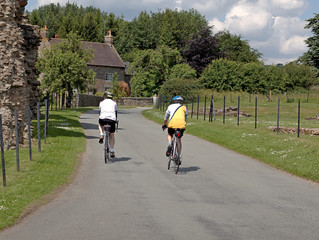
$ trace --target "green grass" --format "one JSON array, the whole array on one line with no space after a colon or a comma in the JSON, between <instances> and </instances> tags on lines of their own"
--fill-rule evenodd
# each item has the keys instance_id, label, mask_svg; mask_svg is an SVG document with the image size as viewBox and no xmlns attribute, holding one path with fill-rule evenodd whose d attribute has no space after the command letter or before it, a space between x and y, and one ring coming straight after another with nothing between
<instances>
[{"instance_id":1,"label":"green grass","mask_svg":"<svg viewBox=\"0 0 319 240\"><path fill-rule=\"evenodd\" d=\"M300 135L299 139L296 134L281 134L268 130L268 125L276 125L276 113L270 115L267 111L272 108L272 104L265 104L264 109L260 109L260 119L255 130L253 117L249 118L240 117L240 125L237 127L237 117L227 117L224 125L222 117L218 116L215 122L204 121L201 115L197 121L195 114L192 118L188 117L188 123L186 133L193 135L218 144L232 150L259 160L272 166L298 176L311 180L315 182L319 182L319 136ZM285 106L286 110L285 117L281 124L288 125L295 125L296 120L294 107ZM144 116L159 123L163 122L164 113L155 109L143 111ZM306 106L310 113L316 111L311 108L315 108L317 112L319 108L318 104L311 104ZM307 127L318 127L319 121L308 121Z\"/></svg>"},{"instance_id":2,"label":"green grass","mask_svg":"<svg viewBox=\"0 0 319 240\"><path fill-rule=\"evenodd\" d=\"M0 230L15 223L18 219L30 209L49 200L48 195L58 188L66 184L70 181L70 177L76 168L80 154L85 151L86 142L84 133L78 119L81 113L86 111L90 108L79 108L70 110L50 111L50 121L49 132L46 143L41 142L41 152L38 152L37 141L35 138L32 150L32 161L29 160L29 155L28 148L20 148L20 171L17 173L15 150L9 151L5 151L7 186L3 188L1 180L0 193ZM33 135L37 136L36 127Z\"/></svg>"}]
</instances>

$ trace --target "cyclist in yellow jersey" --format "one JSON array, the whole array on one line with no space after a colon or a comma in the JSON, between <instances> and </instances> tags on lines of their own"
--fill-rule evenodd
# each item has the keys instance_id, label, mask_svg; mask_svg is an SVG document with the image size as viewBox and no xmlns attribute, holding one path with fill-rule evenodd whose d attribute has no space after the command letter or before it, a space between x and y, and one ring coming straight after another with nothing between
<instances>
[{"instance_id":1,"label":"cyclist in yellow jersey","mask_svg":"<svg viewBox=\"0 0 319 240\"><path fill-rule=\"evenodd\" d=\"M175 131L178 127L181 131L181 136L183 136L183 134L186 128L187 116L187 111L186 106L183 106L183 99L181 96L177 96L173 98L173 104L169 105L166 111L162 127L163 131L167 128L168 128L168 136L167 134L168 145L166 153L167 158L171 153L171 144L173 135ZM182 146L181 138L178 138L180 149L178 149L181 154Z\"/></svg>"}]
</instances>

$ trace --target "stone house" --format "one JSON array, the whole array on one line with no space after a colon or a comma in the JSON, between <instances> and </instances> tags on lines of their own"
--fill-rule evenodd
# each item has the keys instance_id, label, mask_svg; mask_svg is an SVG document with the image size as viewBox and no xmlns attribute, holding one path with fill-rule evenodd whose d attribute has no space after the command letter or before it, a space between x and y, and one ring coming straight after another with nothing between
<instances>
[{"instance_id":1,"label":"stone house","mask_svg":"<svg viewBox=\"0 0 319 240\"><path fill-rule=\"evenodd\" d=\"M125 64L116 50L113 44L113 36L111 35L111 31L108 31L104 43L92 42L83 41L83 49L93 49L94 56L91 62L87 63L89 69L91 69L96 73L95 86L93 86L94 91L103 93L107 91L107 89L111 88L111 84L114 77L117 76L118 81L124 81L129 84L130 77L127 73L127 64ZM48 45L56 44L62 41L57 35L55 38L48 39L48 30L45 26L45 28L41 29L42 43L42 47Z\"/></svg>"}]
</instances>

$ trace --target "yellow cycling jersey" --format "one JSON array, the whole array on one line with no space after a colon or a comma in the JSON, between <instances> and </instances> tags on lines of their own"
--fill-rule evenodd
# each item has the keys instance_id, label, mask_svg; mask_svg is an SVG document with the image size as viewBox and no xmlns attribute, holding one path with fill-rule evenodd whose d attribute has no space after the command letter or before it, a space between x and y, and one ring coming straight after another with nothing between
<instances>
[{"instance_id":1,"label":"yellow cycling jersey","mask_svg":"<svg viewBox=\"0 0 319 240\"><path fill-rule=\"evenodd\" d=\"M185 115L187 114L186 111L186 107L184 106L182 106L178 108L175 113L170 120L168 124L168 127L171 128L176 128L185 129L186 127L186 122Z\"/></svg>"}]
</instances>

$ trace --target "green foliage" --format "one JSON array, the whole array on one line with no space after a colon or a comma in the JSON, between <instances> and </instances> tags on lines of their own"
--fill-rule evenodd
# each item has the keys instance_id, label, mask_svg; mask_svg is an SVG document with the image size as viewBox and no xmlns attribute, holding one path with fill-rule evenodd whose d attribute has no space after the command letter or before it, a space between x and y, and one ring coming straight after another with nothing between
<instances>
[{"instance_id":1,"label":"green foliage","mask_svg":"<svg viewBox=\"0 0 319 240\"><path fill-rule=\"evenodd\" d=\"M79 7L74 3L67 3L63 7L59 4L50 4L42 6L32 11L29 15L29 20L31 24L40 26L41 27L47 26L49 30L49 38L59 35L62 38L66 38L70 32L78 32L84 41L89 41L104 42L105 30L112 30L113 37L116 37L119 30L119 27L122 23L124 21L122 17L117 17L112 13L109 14L102 12L98 9L91 6L85 8Z\"/></svg>"},{"instance_id":2,"label":"green foliage","mask_svg":"<svg viewBox=\"0 0 319 240\"><path fill-rule=\"evenodd\" d=\"M196 77L196 70L192 68L187 64L183 63L184 64L178 64L173 66L170 70L169 79L183 78L184 79L195 79Z\"/></svg>"},{"instance_id":3,"label":"green foliage","mask_svg":"<svg viewBox=\"0 0 319 240\"><path fill-rule=\"evenodd\" d=\"M308 28L312 30L313 36L308 38L306 41L307 46L308 44L309 50L304 55L301 59L304 62L309 65L315 67L319 72L319 43L318 45L319 37L319 14L316 14L315 17L308 19L308 23L305 28Z\"/></svg>"},{"instance_id":4,"label":"green foliage","mask_svg":"<svg viewBox=\"0 0 319 240\"><path fill-rule=\"evenodd\" d=\"M198 94L199 86L200 86L198 82L197 81L193 79L183 78L173 78L168 80L161 86L159 94L165 96L169 96L169 98L179 95L179 96L190 97L194 96Z\"/></svg>"},{"instance_id":5,"label":"green foliage","mask_svg":"<svg viewBox=\"0 0 319 240\"><path fill-rule=\"evenodd\" d=\"M189 66L190 65L183 63L185 64L178 64L174 66L170 69L170 73L168 79L163 84L160 89L159 93L160 95L171 96L181 95L182 96L187 96L189 97L194 95L198 93L199 85L199 83L195 80L196 78L196 71Z\"/></svg>"},{"instance_id":6,"label":"green foliage","mask_svg":"<svg viewBox=\"0 0 319 240\"><path fill-rule=\"evenodd\" d=\"M55 91L64 90L68 91L68 101L67 106L71 106L71 101L73 94L73 89L77 89L81 91L85 90L89 83L91 83L95 76L95 73L91 70L87 70L87 63L92 59L93 55L89 51L81 49L81 43L78 39L77 35L71 32L68 36L67 40L64 40L60 43L45 49L43 53L43 57L39 57L36 66L39 72L42 73L42 87L50 91L50 92Z\"/></svg>"},{"instance_id":7,"label":"green foliage","mask_svg":"<svg viewBox=\"0 0 319 240\"><path fill-rule=\"evenodd\" d=\"M227 91L225 90L235 91L240 90L239 68L243 65L237 62L221 59L219 60L213 60L211 64L204 70L199 80L202 85L206 88L212 89L216 89L218 91Z\"/></svg>"},{"instance_id":8,"label":"green foliage","mask_svg":"<svg viewBox=\"0 0 319 240\"><path fill-rule=\"evenodd\" d=\"M112 88L111 86L110 92L112 92L115 100L122 97L127 97L128 95L127 90L124 85L125 83L122 81L118 81L118 75L116 72L113 76L112 83ZM128 86L127 87L128 89Z\"/></svg>"},{"instance_id":9,"label":"green foliage","mask_svg":"<svg viewBox=\"0 0 319 240\"><path fill-rule=\"evenodd\" d=\"M116 48L120 54L126 54L136 49L141 50L152 49L154 50L162 45L166 45L171 48L180 50L184 48L185 44L185 40L189 40L195 32L197 32L203 29L207 26L207 22L204 17L194 10L186 11L180 11L167 9L164 11L158 11L158 12L149 14L144 11L136 18L129 22L123 22L117 37L114 42Z\"/></svg>"},{"instance_id":10,"label":"green foliage","mask_svg":"<svg viewBox=\"0 0 319 240\"><path fill-rule=\"evenodd\" d=\"M247 63L242 66L239 72L239 76L241 80L240 86L240 90L245 91L251 93L259 93L266 94L268 91L268 85L266 77L266 70L264 65L260 63L252 62L254 63Z\"/></svg>"},{"instance_id":11,"label":"green foliage","mask_svg":"<svg viewBox=\"0 0 319 240\"><path fill-rule=\"evenodd\" d=\"M199 79L199 80L203 87L210 89L214 89L218 91L243 91L251 93L259 93L267 95L270 97L271 92L280 93L300 88L309 89L313 86L315 79L315 73L310 67L303 64L291 63L284 66L266 66L259 62L253 62L245 63L230 61L222 59L223 60L214 60L204 71Z\"/></svg>"},{"instance_id":12,"label":"green foliage","mask_svg":"<svg viewBox=\"0 0 319 240\"><path fill-rule=\"evenodd\" d=\"M274 92L275 93L281 93L285 91L285 88L287 79L284 67L280 67L271 65L266 67L266 80L268 85L268 89Z\"/></svg>"},{"instance_id":13,"label":"green foliage","mask_svg":"<svg viewBox=\"0 0 319 240\"><path fill-rule=\"evenodd\" d=\"M287 90L291 90L297 88L303 88L308 90L314 85L316 78L316 74L312 69L311 67L303 64L292 63L285 65L285 71L288 80L286 84L286 88Z\"/></svg>"},{"instance_id":14,"label":"green foliage","mask_svg":"<svg viewBox=\"0 0 319 240\"><path fill-rule=\"evenodd\" d=\"M136 51L135 54L134 60L131 64L132 71L134 71L134 75L131 79L131 90L133 96L151 96L158 93L160 87L166 79L168 79L172 67L181 62L181 57L179 52L166 46L162 46L154 50L144 50Z\"/></svg>"},{"instance_id":15,"label":"green foliage","mask_svg":"<svg viewBox=\"0 0 319 240\"><path fill-rule=\"evenodd\" d=\"M193 33L193 38L188 41L186 46L182 53L183 58L190 66L196 70L198 75L200 75L206 67L206 66L210 64L213 59L217 59L221 56L218 47L218 43L216 37L213 37L211 27L207 27L204 29L202 29L194 34Z\"/></svg>"},{"instance_id":16,"label":"green foliage","mask_svg":"<svg viewBox=\"0 0 319 240\"><path fill-rule=\"evenodd\" d=\"M258 62L262 54L255 49L251 48L248 43L247 41L242 40L242 36L233 35L228 31L224 31L216 34L217 39L219 44L219 50L222 54L223 52L223 57L227 59L232 61L236 61L245 63L252 62Z\"/></svg>"}]
</instances>

